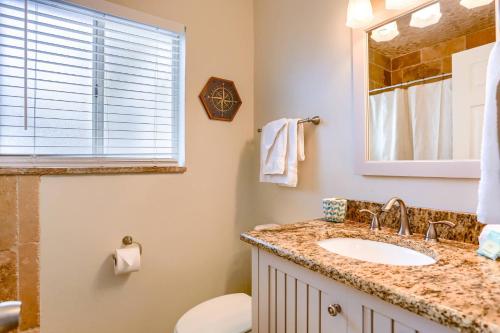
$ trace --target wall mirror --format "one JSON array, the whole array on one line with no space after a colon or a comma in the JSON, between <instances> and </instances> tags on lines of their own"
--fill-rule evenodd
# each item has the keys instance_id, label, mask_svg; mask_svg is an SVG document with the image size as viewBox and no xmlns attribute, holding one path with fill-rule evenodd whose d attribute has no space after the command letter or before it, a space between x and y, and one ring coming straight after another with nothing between
<instances>
[{"instance_id":1,"label":"wall mirror","mask_svg":"<svg viewBox=\"0 0 500 333\"><path fill-rule=\"evenodd\" d=\"M363 139L356 138L359 144L357 166L359 173L369 175L478 178L482 133L486 71L489 54L496 39L495 2L487 3L476 1L442 0L423 2L417 7L388 18L364 30L354 31L355 98L357 133L364 133Z\"/></svg>"}]
</instances>

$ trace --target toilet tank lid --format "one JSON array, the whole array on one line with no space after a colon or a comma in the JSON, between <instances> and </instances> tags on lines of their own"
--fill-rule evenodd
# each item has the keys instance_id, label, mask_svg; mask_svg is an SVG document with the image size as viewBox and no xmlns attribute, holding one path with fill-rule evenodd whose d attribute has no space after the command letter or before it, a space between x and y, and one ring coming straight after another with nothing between
<instances>
[{"instance_id":1,"label":"toilet tank lid","mask_svg":"<svg viewBox=\"0 0 500 333\"><path fill-rule=\"evenodd\" d=\"M184 314L177 323L175 333L241 333L251 331L251 297L242 293L237 294L233 294L221 296L204 302L196 306Z\"/></svg>"}]
</instances>

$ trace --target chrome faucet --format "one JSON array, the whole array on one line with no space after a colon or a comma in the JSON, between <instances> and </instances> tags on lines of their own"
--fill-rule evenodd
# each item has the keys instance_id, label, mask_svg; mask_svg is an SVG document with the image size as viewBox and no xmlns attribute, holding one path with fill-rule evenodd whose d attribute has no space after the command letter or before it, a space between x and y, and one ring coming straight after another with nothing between
<instances>
[{"instance_id":1,"label":"chrome faucet","mask_svg":"<svg viewBox=\"0 0 500 333\"><path fill-rule=\"evenodd\" d=\"M367 209L362 209L358 211L368 213L372 216L372 220L370 226L370 230L373 231L377 231L381 230L381 225L379 219L380 212L379 211L375 212L373 212Z\"/></svg>"},{"instance_id":2,"label":"chrome faucet","mask_svg":"<svg viewBox=\"0 0 500 333\"><path fill-rule=\"evenodd\" d=\"M453 228L457 225L449 221L436 221L438 222L428 221L429 225L424 239L429 242L437 242L439 241L438 234L435 227L437 225L444 225Z\"/></svg>"},{"instance_id":3,"label":"chrome faucet","mask_svg":"<svg viewBox=\"0 0 500 333\"><path fill-rule=\"evenodd\" d=\"M410 227L406 205L402 199L395 197L389 200L381 209L383 212L387 212L392 208L395 203L399 203L398 204L400 208L400 227L398 233L398 235L404 236L408 236L412 234Z\"/></svg>"}]
</instances>

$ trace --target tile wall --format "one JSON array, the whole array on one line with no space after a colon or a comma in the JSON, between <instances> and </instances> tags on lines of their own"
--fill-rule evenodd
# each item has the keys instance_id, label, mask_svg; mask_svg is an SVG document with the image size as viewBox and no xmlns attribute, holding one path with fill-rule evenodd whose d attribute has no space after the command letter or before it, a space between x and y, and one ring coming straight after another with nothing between
<instances>
[{"instance_id":1,"label":"tile wall","mask_svg":"<svg viewBox=\"0 0 500 333\"><path fill-rule=\"evenodd\" d=\"M389 86L401 83L452 72L452 54L483 45L491 43L495 41L495 27L492 27L479 31L421 49L417 51L399 56L392 59L373 50L369 51L369 64L370 90Z\"/></svg>"},{"instance_id":2,"label":"tile wall","mask_svg":"<svg viewBox=\"0 0 500 333\"><path fill-rule=\"evenodd\" d=\"M11 300L20 300L22 304L20 327L19 332L38 332L39 322L39 234L39 176L0 176L0 302Z\"/></svg>"}]
</instances>

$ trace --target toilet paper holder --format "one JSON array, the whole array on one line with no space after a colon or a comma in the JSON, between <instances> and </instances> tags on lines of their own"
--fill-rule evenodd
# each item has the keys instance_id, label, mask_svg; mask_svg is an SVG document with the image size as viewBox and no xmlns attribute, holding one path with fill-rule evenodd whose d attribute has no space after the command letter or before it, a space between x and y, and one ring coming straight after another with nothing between
<instances>
[{"instance_id":1,"label":"toilet paper holder","mask_svg":"<svg viewBox=\"0 0 500 333\"><path fill-rule=\"evenodd\" d=\"M142 244L133 240L132 236L126 236L122 238L122 243L125 247L130 246L135 244L138 245L141 256L143 251ZM117 263L116 255L112 253L112 257L114 261L115 266Z\"/></svg>"}]
</instances>

